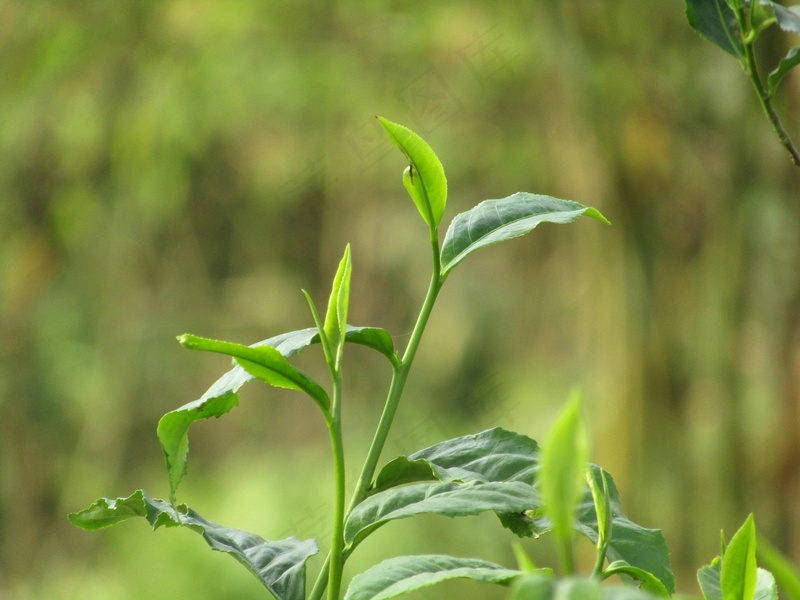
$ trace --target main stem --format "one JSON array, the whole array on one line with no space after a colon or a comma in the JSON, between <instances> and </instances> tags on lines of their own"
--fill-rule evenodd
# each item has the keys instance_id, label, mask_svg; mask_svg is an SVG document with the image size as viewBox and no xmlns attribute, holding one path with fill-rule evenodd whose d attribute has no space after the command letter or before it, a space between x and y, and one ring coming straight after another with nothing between
<instances>
[{"instance_id":1,"label":"main stem","mask_svg":"<svg viewBox=\"0 0 800 600\"><path fill-rule=\"evenodd\" d=\"M329 429L333 452L335 480L335 500L333 528L328 566L329 579L328 600L338 600L340 593L342 575L344 564L344 530L345 508L345 462L342 435L341 420L341 401L342 381L341 372L337 370L333 374L333 394L332 417Z\"/></svg>"},{"instance_id":2,"label":"main stem","mask_svg":"<svg viewBox=\"0 0 800 600\"><path fill-rule=\"evenodd\" d=\"M309 596L309 600L320 600L328 585L328 600L337 599L341 585L341 580L344 561L352 549L344 551L343 528L346 517L366 496L391 427L415 356L423 334L444 280L441 274L441 263L437 231L431 230L431 242L433 257L433 272L427 293L403 357L395 368L386 402L349 506L345 514L344 509L344 462L343 453L338 459L333 427L331 427L331 438L334 445L334 460L337 465L342 463L341 488L338 483L340 476L337 470L337 504L334 536L332 548L326 559ZM334 406L333 424L339 423L339 449L341 452L341 427L338 415L337 391L334 387ZM341 513L339 510L340 488L342 504ZM337 532L337 525L342 529Z\"/></svg>"},{"instance_id":3,"label":"main stem","mask_svg":"<svg viewBox=\"0 0 800 600\"><path fill-rule=\"evenodd\" d=\"M437 232L431 231L431 241L433 253L433 271L427 294L400 365L395 369L386 402L375 434L353 495L348 512L363 500L372 481L378 462L386 441L416 353L434 305L444 281L440 273L441 266Z\"/></svg>"}]
</instances>

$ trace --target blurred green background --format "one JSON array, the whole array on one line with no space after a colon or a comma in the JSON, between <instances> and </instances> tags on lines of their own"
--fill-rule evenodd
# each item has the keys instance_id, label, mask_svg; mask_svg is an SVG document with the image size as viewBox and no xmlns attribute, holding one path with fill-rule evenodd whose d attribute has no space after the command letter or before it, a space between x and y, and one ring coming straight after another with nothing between
<instances>
[{"instance_id":1,"label":"blurred green background","mask_svg":"<svg viewBox=\"0 0 800 600\"><path fill-rule=\"evenodd\" d=\"M800 171L790 165L733 58L693 34L683 17L683 3L633 0L330 2L271 0L0 0L0 597L6 599L263 598L258 583L230 558L213 552L191 531L150 531L143 520L92 534L71 527L65 516L102 496L124 496L141 487L160 498L169 490L154 427L162 414L198 397L229 365L224 358L186 352L174 340L183 331L248 343L311 324L301 287L322 304L346 242L353 250L352 324L385 326L403 348L428 282L429 260L425 227L401 185L403 159L378 130L376 113L415 129L435 148L448 174L450 193L445 222L478 202L523 190L568 198L599 208L614 224L609 228L586 218L569 227L546 225L521 240L479 252L452 274L435 311L384 459L451 437L499 425L542 439L573 385L583 388L595 459L616 477L628 515L644 525L664 528L682 590L695 591L694 570L718 553L720 527L730 534L754 510L760 532L800 560ZM179 496L209 519L271 537L327 535L332 481L327 436L311 401L252 383L231 415L193 427L190 469ZM511 536L489 515L457 523L431 518L386 525L353 556L351 573L396 553L450 552L514 565ZM383 360L355 347L347 357L346 433L353 481L379 413L390 374ZM455 582L415 597L503 598L503 591ZM778 106L800 138L800 78L789 75ZM779 36L766 39L764 58L774 63L788 43ZM538 560L550 560L549 540L524 542ZM298 363L323 377L317 351L311 349Z\"/></svg>"}]
</instances>

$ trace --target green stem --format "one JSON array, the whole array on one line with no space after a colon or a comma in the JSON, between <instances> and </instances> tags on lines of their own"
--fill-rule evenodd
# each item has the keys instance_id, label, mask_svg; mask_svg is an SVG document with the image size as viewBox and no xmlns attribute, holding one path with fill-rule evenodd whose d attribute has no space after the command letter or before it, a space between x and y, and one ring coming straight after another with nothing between
<instances>
[{"instance_id":1,"label":"green stem","mask_svg":"<svg viewBox=\"0 0 800 600\"><path fill-rule=\"evenodd\" d=\"M349 506L341 521L342 528L347 515L366 497L395 416L413 361L434 305L444 281L441 275L441 265L437 231L431 230L431 242L433 257L433 273L425 299L403 357L395 367L386 402ZM335 558L341 560L341 569L346 558L352 550L340 547L337 558L333 548L328 555L309 596L309 600L321 600L330 578L331 583L328 598L333 598L330 591L334 585L333 579ZM334 397L334 422L336 419L336 397ZM341 570L339 570L338 586L341 586Z\"/></svg>"},{"instance_id":2,"label":"green stem","mask_svg":"<svg viewBox=\"0 0 800 600\"><path fill-rule=\"evenodd\" d=\"M437 235L434 229L431 233L431 241L433 253L433 272L427 294L403 357L399 365L394 372L387 400L355 490L348 513L365 498L372 481L380 456L384 447L417 350L434 305L443 284L443 279L440 274L441 266Z\"/></svg>"},{"instance_id":3,"label":"green stem","mask_svg":"<svg viewBox=\"0 0 800 600\"><path fill-rule=\"evenodd\" d=\"M771 94L765 89L758 71L753 44L753 40L745 39L751 36L745 34L742 28L743 36L744 58L742 65L746 73L751 80L757 94L762 107L781 143L789 153L794 164L800 168L800 151L796 148L773 106ZM743 11L740 7L735 13L741 29L745 24Z\"/></svg>"},{"instance_id":4,"label":"green stem","mask_svg":"<svg viewBox=\"0 0 800 600\"><path fill-rule=\"evenodd\" d=\"M572 541L569 539L562 539L559 544L560 548L561 560L562 568L565 575L571 575L575 573L574 557Z\"/></svg>"},{"instance_id":5,"label":"green stem","mask_svg":"<svg viewBox=\"0 0 800 600\"><path fill-rule=\"evenodd\" d=\"M599 540L597 547L597 553L596 560L592 574L593 576L602 578L603 570L607 553L607 543L603 540Z\"/></svg>"},{"instance_id":6,"label":"green stem","mask_svg":"<svg viewBox=\"0 0 800 600\"><path fill-rule=\"evenodd\" d=\"M345 463L341 425L341 401L342 379L340 370L332 373L333 385L333 396L332 417L329 428L330 435L333 452L335 480L335 502L333 526L333 531L331 541L330 559L328 563L328 578L330 582L328 589L328 600L338 600L340 592L342 576L344 565L344 530L345 508Z\"/></svg>"}]
</instances>

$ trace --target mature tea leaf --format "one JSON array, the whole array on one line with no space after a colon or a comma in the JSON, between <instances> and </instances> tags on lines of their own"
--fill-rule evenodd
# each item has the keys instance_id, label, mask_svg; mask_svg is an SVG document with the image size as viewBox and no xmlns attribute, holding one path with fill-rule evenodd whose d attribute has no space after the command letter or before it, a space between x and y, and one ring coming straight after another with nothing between
<instances>
[{"instance_id":1,"label":"mature tea leaf","mask_svg":"<svg viewBox=\"0 0 800 600\"><path fill-rule=\"evenodd\" d=\"M128 497L114 499L102 498L86 509L69 515L70 521L77 526L89 530L94 530L110 526L132 517L145 517L154 530L162 526L172 527L183 526L201 534L212 550L229 554L248 569L274 597L280 600L300 600L305 598L305 566L307 559L319 552L315 540L301 541L293 537L278 541L267 541L255 534L209 522L184 504L174 508L170 503L148 497L141 489Z\"/></svg>"},{"instance_id":2,"label":"mature tea leaf","mask_svg":"<svg viewBox=\"0 0 800 600\"><path fill-rule=\"evenodd\" d=\"M476 250L492 244L522 236L532 230L541 222L569 223L584 215L609 223L604 216L595 209L570 201L558 199L548 196L520 192L499 200L486 200L470 210L456 216L450 225L444 239L441 252L441 275L445 276L468 255Z\"/></svg>"},{"instance_id":3,"label":"mature tea leaf","mask_svg":"<svg viewBox=\"0 0 800 600\"><path fill-rule=\"evenodd\" d=\"M539 449L537 443L529 437L496 427L477 434L460 437L438 443L405 457L399 457L383 467L376 480L375 490L378 491L409 482L436 479L444 482L459 481L463 482L518 481L533 485L539 465Z\"/></svg>"},{"instance_id":4,"label":"mature tea leaf","mask_svg":"<svg viewBox=\"0 0 800 600\"><path fill-rule=\"evenodd\" d=\"M705 600L723 600L720 582L721 566L719 556L711 564L703 567L698 571L697 576L698 581Z\"/></svg>"},{"instance_id":5,"label":"mature tea leaf","mask_svg":"<svg viewBox=\"0 0 800 600\"><path fill-rule=\"evenodd\" d=\"M752 513L733 537L725 550L721 564L721 588L724 600L748 600L754 597L757 579L756 546L756 528Z\"/></svg>"},{"instance_id":6,"label":"mature tea leaf","mask_svg":"<svg viewBox=\"0 0 800 600\"><path fill-rule=\"evenodd\" d=\"M671 594L675 592L675 577L671 570L668 547L660 530L645 528L629 520L622 509L619 494L611 475L605 472L605 476L609 493L608 498L614 516L612 524L612 537L607 554L610 561L625 560L628 564L654 574ZM578 509L576 529L595 543L598 541L598 528L592 494L587 491ZM602 485L602 469L593 464L591 468L597 482Z\"/></svg>"},{"instance_id":7,"label":"mature tea leaf","mask_svg":"<svg viewBox=\"0 0 800 600\"><path fill-rule=\"evenodd\" d=\"M474 481L467 483L422 482L389 489L368 497L351 512L345 524L345 540L348 545L355 546L382 525L391 521L423 514L433 514L450 517L470 516L491 510L500 513L522 512L539 507L539 499L533 487L521 482L481 482Z\"/></svg>"},{"instance_id":8,"label":"mature tea leaf","mask_svg":"<svg viewBox=\"0 0 800 600\"><path fill-rule=\"evenodd\" d=\"M421 215L431 229L437 228L441 220L445 208L447 196L447 183L443 167L437 156L427 143L419 136L407 128L378 116L378 118L390 141L402 151L409 163L409 168L403 173L403 183Z\"/></svg>"},{"instance_id":9,"label":"mature tea leaf","mask_svg":"<svg viewBox=\"0 0 800 600\"><path fill-rule=\"evenodd\" d=\"M511 600L653 600L658 597L629 586L616 586L600 585L599 581L592 578L568 577L557 580L544 575L531 575L517 580L514 585L514 593Z\"/></svg>"},{"instance_id":10,"label":"mature tea leaf","mask_svg":"<svg viewBox=\"0 0 800 600\"><path fill-rule=\"evenodd\" d=\"M689 24L702 36L713 43L740 60L744 55L744 50L739 32L735 14L725 0L686 0L686 14Z\"/></svg>"},{"instance_id":11,"label":"mature tea leaf","mask_svg":"<svg viewBox=\"0 0 800 600\"><path fill-rule=\"evenodd\" d=\"M345 596L345 600L384 600L398 596L451 579L464 578L483 583L507 584L520 575L519 571L507 569L499 565L484 560L454 557L443 555L419 555L398 557L384 561L353 578Z\"/></svg>"}]
</instances>

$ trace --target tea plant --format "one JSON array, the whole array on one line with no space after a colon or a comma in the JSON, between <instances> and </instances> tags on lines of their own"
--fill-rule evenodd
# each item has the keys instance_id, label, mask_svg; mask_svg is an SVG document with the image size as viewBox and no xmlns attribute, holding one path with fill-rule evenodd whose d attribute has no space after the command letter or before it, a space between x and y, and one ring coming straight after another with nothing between
<instances>
[{"instance_id":1,"label":"tea plant","mask_svg":"<svg viewBox=\"0 0 800 600\"><path fill-rule=\"evenodd\" d=\"M408 344L401 353L386 330L347 324L352 266L350 246L345 248L323 316L310 296L305 293L314 327L279 335L249 346L184 334L178 339L185 348L225 354L233 358L233 368L216 381L200 398L162 416L156 431L167 462L169 501L153 498L141 490L117 499L101 498L69 519L86 530L101 529L133 517L144 517L152 527L186 527L200 534L212 550L228 553L257 577L270 596L279 600L336 599L342 596L344 564L370 534L393 521L423 515L466 517L493 510L502 526L519 537L537 537L552 530L560 548L562 579L556 579L552 570L535 568L519 547L519 569L509 568L481 559L439 555L400 556L386 560L355 576L346 587L345 600L387 599L454 578L466 578L482 583L513 585L514 599L584 598L633 599L670 595L676 590L668 549L660 531L641 527L625 517L612 476L588 462L588 446L577 397L570 402L542 451L530 437L499 428L444 441L377 467L418 348L438 295L452 270L477 249L524 235L543 222L569 223L584 215L607 223L599 211L568 200L520 192L499 200L487 200L454 218L440 244L439 227L446 207L447 183L442 165L427 143L409 129L381 118L380 122L391 142L400 149L408 163L401 180L427 227L432 263L430 284ZM238 389L251 380L301 392L312 400L329 430L335 479L331 502L333 521L330 549L310 591L306 593L306 562L320 551L316 541L292 537L276 541L209 521L176 498L179 485L186 473L191 425L196 421L224 415L239 403ZM385 356L393 375L382 414L348 503L343 433L343 355L348 343L363 345ZM758 590L775 587L759 573L753 576L754 526L751 519L714 563L700 572L706 599L746 600L755 580ZM291 363L290 359L314 344L319 344L331 378L327 389ZM572 547L575 530L596 545L596 565L588 578L576 578ZM599 587L599 582L615 575L639 583L641 590L628 585ZM746 595L730 595L727 590L741 588Z\"/></svg>"},{"instance_id":2,"label":"tea plant","mask_svg":"<svg viewBox=\"0 0 800 600\"><path fill-rule=\"evenodd\" d=\"M686 0L686 15L691 26L701 35L735 57L753 85L760 102L781 143L789 153L795 165L800 166L800 153L792 141L773 105L773 101L780 82L786 74L800 63L800 46L793 47L764 80L759 72L755 51L755 43L761 32L776 24L786 32L800 33L800 5L786 7L772 0Z\"/></svg>"}]
</instances>

